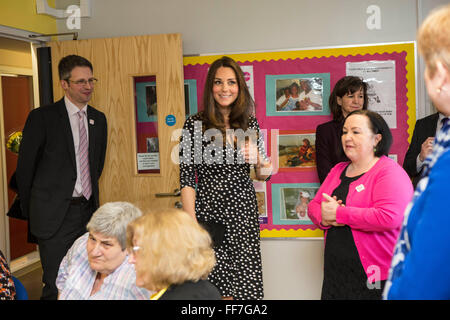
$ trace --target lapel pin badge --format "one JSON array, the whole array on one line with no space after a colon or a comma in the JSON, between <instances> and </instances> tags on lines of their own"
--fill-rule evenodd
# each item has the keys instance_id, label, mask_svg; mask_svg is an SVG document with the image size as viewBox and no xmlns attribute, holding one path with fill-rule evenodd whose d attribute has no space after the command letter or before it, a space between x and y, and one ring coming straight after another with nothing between
<instances>
[{"instance_id":1,"label":"lapel pin badge","mask_svg":"<svg viewBox=\"0 0 450 320\"><path fill-rule=\"evenodd\" d=\"M94 125L94 120L93 119L89 119L89 124Z\"/></svg>"},{"instance_id":2,"label":"lapel pin badge","mask_svg":"<svg viewBox=\"0 0 450 320\"><path fill-rule=\"evenodd\" d=\"M360 192L364 190L365 188L363 184L359 184L361 185L356 186L356 188L355 188L357 192Z\"/></svg>"}]
</instances>

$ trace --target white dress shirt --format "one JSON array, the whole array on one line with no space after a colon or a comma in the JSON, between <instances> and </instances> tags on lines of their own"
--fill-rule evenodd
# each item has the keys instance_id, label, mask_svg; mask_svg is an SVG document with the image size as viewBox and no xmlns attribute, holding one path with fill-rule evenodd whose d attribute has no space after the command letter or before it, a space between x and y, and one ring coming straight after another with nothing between
<instances>
[{"instance_id":1,"label":"white dress shirt","mask_svg":"<svg viewBox=\"0 0 450 320\"><path fill-rule=\"evenodd\" d=\"M92 290L97 274L90 266L86 247L89 235L88 232L76 240L63 259L60 265L56 282L59 293L59 300L148 300L152 292L136 286L136 278L134 266L128 262L128 255L123 261L114 271L105 278L103 283L100 288L95 294L91 295Z\"/></svg>"}]
</instances>

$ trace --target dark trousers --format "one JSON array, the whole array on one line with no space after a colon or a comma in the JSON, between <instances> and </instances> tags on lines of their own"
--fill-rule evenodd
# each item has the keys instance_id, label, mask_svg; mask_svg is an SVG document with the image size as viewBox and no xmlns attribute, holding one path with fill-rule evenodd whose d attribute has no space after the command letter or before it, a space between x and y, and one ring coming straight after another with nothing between
<instances>
[{"instance_id":1,"label":"dark trousers","mask_svg":"<svg viewBox=\"0 0 450 320\"><path fill-rule=\"evenodd\" d=\"M55 284L60 264L62 260L76 239L86 232L86 226L90 219L95 209L93 203L92 196L90 201L79 203L71 203L64 220L61 226L54 236L48 239L38 239L39 251L43 272L43 276L42 280L44 285L40 300L56 300L58 295L58 290Z\"/></svg>"}]
</instances>

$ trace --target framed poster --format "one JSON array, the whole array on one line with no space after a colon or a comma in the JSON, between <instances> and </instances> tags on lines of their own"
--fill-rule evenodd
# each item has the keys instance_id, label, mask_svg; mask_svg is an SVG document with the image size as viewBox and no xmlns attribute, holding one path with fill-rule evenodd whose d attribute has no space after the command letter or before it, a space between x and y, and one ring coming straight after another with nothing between
<instances>
[{"instance_id":1,"label":"framed poster","mask_svg":"<svg viewBox=\"0 0 450 320\"><path fill-rule=\"evenodd\" d=\"M324 74L296 74L274 75L266 75L266 115L269 116L327 115L329 115L328 99L330 94L330 74L322 73Z\"/></svg>"},{"instance_id":2,"label":"framed poster","mask_svg":"<svg viewBox=\"0 0 450 320\"><path fill-rule=\"evenodd\" d=\"M315 170L316 166L315 134L315 131L280 130L277 136L277 154L275 155L278 159L278 171L283 172L289 172L309 170Z\"/></svg>"},{"instance_id":3,"label":"framed poster","mask_svg":"<svg viewBox=\"0 0 450 320\"><path fill-rule=\"evenodd\" d=\"M303 184L299 183L295 184L272 184L272 194L275 200L272 203L272 207L273 225L303 225L312 226L313 224L308 215L308 211L307 207L312 198L315 196L320 185L315 183Z\"/></svg>"}]
</instances>

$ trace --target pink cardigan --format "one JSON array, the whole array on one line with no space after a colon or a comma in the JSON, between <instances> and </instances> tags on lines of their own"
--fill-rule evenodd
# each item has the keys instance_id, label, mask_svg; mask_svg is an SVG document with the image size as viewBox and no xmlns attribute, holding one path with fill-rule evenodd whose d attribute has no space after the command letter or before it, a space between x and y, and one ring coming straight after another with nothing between
<instances>
[{"instance_id":1,"label":"pink cardigan","mask_svg":"<svg viewBox=\"0 0 450 320\"><path fill-rule=\"evenodd\" d=\"M383 155L374 166L360 178L350 184L345 207L338 207L336 214L336 222L350 226L361 262L368 277L371 282L387 279L395 244L403 221L404 211L413 194L412 184L406 172L395 161ZM313 199L308 206L308 215L314 224L325 230L331 228L321 225L321 209L322 193L331 194L340 183L340 175L350 162L340 162L330 172Z\"/></svg>"}]
</instances>

